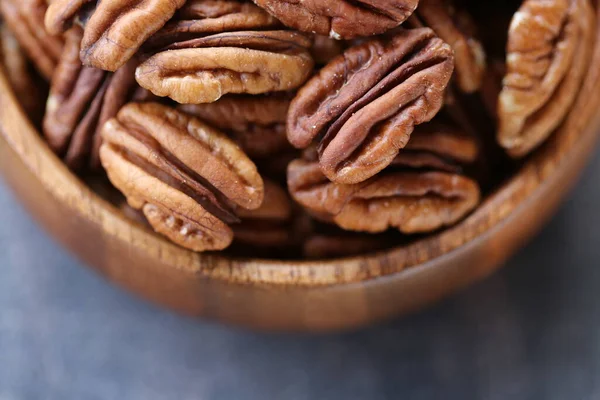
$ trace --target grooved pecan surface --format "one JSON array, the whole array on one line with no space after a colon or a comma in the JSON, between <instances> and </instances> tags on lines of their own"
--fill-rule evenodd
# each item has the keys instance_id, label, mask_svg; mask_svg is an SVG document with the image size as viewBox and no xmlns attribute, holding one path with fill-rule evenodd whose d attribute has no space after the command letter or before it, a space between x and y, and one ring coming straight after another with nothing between
<instances>
[{"instance_id":1,"label":"grooved pecan surface","mask_svg":"<svg viewBox=\"0 0 600 400\"><path fill-rule=\"evenodd\" d=\"M243 0L188 0L186 4L176 13L175 17L147 41L146 48L157 48L211 34L240 31L277 29L281 27L281 23L269 14L249 1Z\"/></svg>"},{"instance_id":2,"label":"grooved pecan surface","mask_svg":"<svg viewBox=\"0 0 600 400\"><path fill-rule=\"evenodd\" d=\"M498 102L498 116L499 120L498 141L514 157L524 156L544 141L562 121L568 112L577 94L590 60L594 37L594 12L588 0L526 0L514 17L510 26L506 66L507 70Z\"/></svg>"},{"instance_id":3,"label":"grooved pecan surface","mask_svg":"<svg viewBox=\"0 0 600 400\"><path fill-rule=\"evenodd\" d=\"M179 16L149 42L168 44L164 50L152 56L139 67L136 73L138 83L160 97L167 96L180 103L197 104L214 102L227 93L260 94L297 88L308 78L314 64L309 52L311 40L304 35L295 32L266 30L272 28L274 20L253 5L241 7L239 2L228 0L223 4L233 4L239 7L226 7L218 12L209 12L200 6L215 3L204 0L194 2ZM247 18L241 17L239 13L250 14Z\"/></svg>"},{"instance_id":4,"label":"grooved pecan surface","mask_svg":"<svg viewBox=\"0 0 600 400\"><path fill-rule=\"evenodd\" d=\"M235 140L250 157L262 158L291 149L286 137L286 118L290 101L288 96L273 95L269 96L250 96L236 95L234 96L227 96L213 103L188 105L182 105L178 108L197 117L222 130Z\"/></svg>"},{"instance_id":5,"label":"grooved pecan surface","mask_svg":"<svg viewBox=\"0 0 600 400\"><path fill-rule=\"evenodd\" d=\"M172 108L155 103L130 103L122 108L116 117L105 124L102 131L104 141L100 151L101 161L112 183L126 195L129 205L143 211L151 226L158 232L168 237L177 244L196 251L218 250L228 247L233 237L233 232L228 224L238 222L235 208L257 209L262 204L264 193L263 182L255 166L240 149L223 134L198 120Z\"/></svg>"},{"instance_id":6,"label":"grooved pecan surface","mask_svg":"<svg viewBox=\"0 0 600 400\"><path fill-rule=\"evenodd\" d=\"M401 24L413 13L419 2L418 0L281 0L254 0L254 2L268 11L288 26L302 31L327 35L337 39L349 39L361 36L368 36L380 34Z\"/></svg>"},{"instance_id":7,"label":"grooved pecan surface","mask_svg":"<svg viewBox=\"0 0 600 400\"><path fill-rule=\"evenodd\" d=\"M418 8L409 21L413 27L429 27L443 40L451 46L454 51L456 79L461 90L468 93L476 92L480 87L486 68L486 58L484 48L476 38L475 31L475 25L470 16L464 9L456 7L453 0L421 0Z\"/></svg>"},{"instance_id":8,"label":"grooved pecan surface","mask_svg":"<svg viewBox=\"0 0 600 400\"><path fill-rule=\"evenodd\" d=\"M404 152L398 155L390 167L366 181L354 184L342 184L328 181L315 161L297 160L291 163L288 170L288 185L293 198L317 218L334 223L347 230L377 233L393 227L404 233L418 233L427 232L456 223L477 206L480 198L479 188L476 182L462 174L462 167L476 161L478 149L474 139L447 128L443 125L432 124L429 128L421 128Z\"/></svg>"},{"instance_id":9,"label":"grooved pecan surface","mask_svg":"<svg viewBox=\"0 0 600 400\"><path fill-rule=\"evenodd\" d=\"M109 71L115 71L133 57L143 43L164 25L185 2L185 0L104 0L96 2L91 0L56 0L49 6L45 20L45 24L48 31L54 34L63 32L70 27L75 20L85 26L80 55L82 62L86 65Z\"/></svg>"},{"instance_id":10,"label":"grooved pecan surface","mask_svg":"<svg viewBox=\"0 0 600 400\"><path fill-rule=\"evenodd\" d=\"M37 122L42 112L42 94L32 75L29 64L22 51L22 49L15 37L5 24L0 22L0 68L3 69L15 95L24 111L28 114L33 121Z\"/></svg>"},{"instance_id":11,"label":"grooved pecan surface","mask_svg":"<svg viewBox=\"0 0 600 400\"><path fill-rule=\"evenodd\" d=\"M47 7L45 0L0 0L0 11L6 23L26 53L42 76L48 80L50 79L55 68L61 53L63 43L61 38L47 33L43 26L44 17Z\"/></svg>"},{"instance_id":12,"label":"grooved pecan surface","mask_svg":"<svg viewBox=\"0 0 600 400\"><path fill-rule=\"evenodd\" d=\"M442 107L444 92L453 72L453 53L451 48L434 34L430 28L400 30L393 36L374 39L349 49L341 56L334 59L303 87L292 102L288 116L288 139L296 148L307 148L315 138L321 138L318 151L322 170L330 180L340 183L358 183L371 177L389 165L409 140L414 127L433 118Z\"/></svg>"},{"instance_id":13,"label":"grooved pecan surface","mask_svg":"<svg viewBox=\"0 0 600 400\"><path fill-rule=\"evenodd\" d=\"M105 122L116 115L120 107L129 101L134 95L136 88L140 90L135 81L135 59L129 62L115 73L110 73L91 67L83 67L78 57L83 30L76 25L66 33L66 43L61 59L51 82L51 87L43 123L43 132L51 148L64 159L66 164L73 169L78 169L87 164L96 170L100 166L98 154L101 141L100 130Z\"/></svg>"}]
</instances>

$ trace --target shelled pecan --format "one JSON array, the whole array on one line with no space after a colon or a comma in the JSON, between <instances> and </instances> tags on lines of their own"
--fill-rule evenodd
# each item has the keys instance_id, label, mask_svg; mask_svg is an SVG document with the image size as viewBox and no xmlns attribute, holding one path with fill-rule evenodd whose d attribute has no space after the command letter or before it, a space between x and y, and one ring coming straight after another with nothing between
<instances>
[{"instance_id":1,"label":"shelled pecan","mask_svg":"<svg viewBox=\"0 0 600 400\"><path fill-rule=\"evenodd\" d=\"M166 25L152 36L146 43L145 48L159 49L172 44L212 34L227 32L277 29L282 27L281 23L269 14L249 1L243 0L188 0L186 3Z\"/></svg>"},{"instance_id":2,"label":"shelled pecan","mask_svg":"<svg viewBox=\"0 0 600 400\"><path fill-rule=\"evenodd\" d=\"M291 245L293 238L293 233L291 228L292 208L292 204L286 190L274 182L269 180L264 180L264 200L262 204L258 209L252 210L247 210L241 209L237 212L242 222L234 227L234 233L235 241L242 244L252 246L275 249Z\"/></svg>"},{"instance_id":3,"label":"shelled pecan","mask_svg":"<svg viewBox=\"0 0 600 400\"><path fill-rule=\"evenodd\" d=\"M87 164L94 169L100 168L98 154L101 142L100 129L105 122L116 115L120 107L129 101L136 98L136 93L142 90L135 82L135 69L137 62L133 59L113 74L96 68L82 66L78 56L83 32L79 26L75 26L66 33L66 43L59 63L51 82L51 87L43 123L43 132L51 148L73 169L78 169Z\"/></svg>"},{"instance_id":4,"label":"shelled pecan","mask_svg":"<svg viewBox=\"0 0 600 400\"><path fill-rule=\"evenodd\" d=\"M47 33L43 23L47 5L45 0L0 0L0 11L6 23L27 55L32 61L34 65L41 75L48 80L50 79L59 59L62 49L62 38Z\"/></svg>"},{"instance_id":5,"label":"shelled pecan","mask_svg":"<svg viewBox=\"0 0 600 400\"><path fill-rule=\"evenodd\" d=\"M257 209L262 204L264 194L263 181L255 166L240 149L223 134L198 120L172 108L155 103L131 103L121 108L116 118L108 121L103 127L102 134L104 141L100 150L100 157L111 181L127 198L128 202L133 208L142 210L153 229L180 245L196 251L219 250L229 246L233 238L233 232L229 224L240 222L236 212L236 208Z\"/></svg>"},{"instance_id":6,"label":"shelled pecan","mask_svg":"<svg viewBox=\"0 0 600 400\"><path fill-rule=\"evenodd\" d=\"M221 3L223 9L217 7L219 12L214 12L214 1L196 0L190 3L178 17L183 19L173 21L153 38L149 43L157 42L163 44L171 37L173 41L139 66L136 75L139 84L162 98L167 96L180 103L194 104L214 102L226 94L257 94L294 89L301 85L309 76L314 64L309 52L311 39L299 33L288 31L271 30L275 21L257 7L246 4L242 11L250 16L246 19L238 15L241 11L227 4L239 4L239 1L225 0ZM188 40L178 41L182 36L186 39L191 36ZM257 17L256 13L262 13L263 17Z\"/></svg>"},{"instance_id":7,"label":"shelled pecan","mask_svg":"<svg viewBox=\"0 0 600 400\"><path fill-rule=\"evenodd\" d=\"M342 257L406 245L409 252L420 247L412 242L464 219L489 195L525 165L515 160L537 149L563 122L577 119L571 111L583 100L582 86L594 80L592 56L596 43L598 0L507 0L503 1L453 0L0 0L0 69L35 126L40 124L48 146L95 192L134 220L169 238L173 243L195 251L227 250L226 255L285 259ZM468 228L484 213L483 209L463 224ZM566 126L557 133L577 137Z\"/></svg>"},{"instance_id":8,"label":"shelled pecan","mask_svg":"<svg viewBox=\"0 0 600 400\"><path fill-rule=\"evenodd\" d=\"M498 102L498 116L499 120L498 141L513 157L522 157L541 144L557 127L567 114L577 95L590 61L594 37L595 13L588 0L526 0L514 17L510 26L506 63L507 70Z\"/></svg>"},{"instance_id":9,"label":"shelled pecan","mask_svg":"<svg viewBox=\"0 0 600 400\"><path fill-rule=\"evenodd\" d=\"M361 36L369 36L383 33L401 24L412 14L419 3L419 0L331 0L327 1L319 0L252 0L258 5L264 8L288 26L306 32L316 33L329 36L336 39L349 39Z\"/></svg>"},{"instance_id":10,"label":"shelled pecan","mask_svg":"<svg viewBox=\"0 0 600 400\"><path fill-rule=\"evenodd\" d=\"M243 150L252 158L263 158L274 155L282 151L287 151L291 148L286 137L286 118L290 100L288 95L249 96L243 95L230 95L222 98L214 103L186 105L182 105L178 107L182 111L195 116L222 130L238 143Z\"/></svg>"},{"instance_id":11,"label":"shelled pecan","mask_svg":"<svg viewBox=\"0 0 600 400\"><path fill-rule=\"evenodd\" d=\"M451 46L454 51L456 80L460 89L467 93L475 92L480 88L486 68L486 57L483 47L477 38L475 24L470 15L462 8L457 7L452 0L421 0L415 14L408 20L408 25L412 27L429 27L443 40Z\"/></svg>"},{"instance_id":12,"label":"shelled pecan","mask_svg":"<svg viewBox=\"0 0 600 400\"><path fill-rule=\"evenodd\" d=\"M50 34L58 34L66 31L75 21L85 28L80 53L81 61L86 65L109 71L115 71L128 62L147 39L164 25L185 2L185 0L104 0L100 1L86 0L54 0L48 8L45 19L45 26Z\"/></svg>"},{"instance_id":13,"label":"shelled pecan","mask_svg":"<svg viewBox=\"0 0 600 400\"><path fill-rule=\"evenodd\" d=\"M430 28L400 30L392 36L377 38L351 48L329 63L300 90L292 102L288 116L288 139L296 148L307 148L315 138L320 138L319 152L320 164L325 176L334 182L350 184L361 182L373 176L390 164L402 148L406 146L415 127L433 118L442 106L445 89L453 72L453 53L451 48L434 34Z\"/></svg>"},{"instance_id":14,"label":"shelled pecan","mask_svg":"<svg viewBox=\"0 0 600 400\"><path fill-rule=\"evenodd\" d=\"M318 219L336 224L346 230L376 233L393 227L406 234L428 232L456 223L476 207L480 199L479 187L475 181L462 174L463 167L475 161L479 152L474 139L444 125L433 124L420 128L405 150L399 154L391 166L377 175L363 182L354 184L341 184L328 181L315 161L297 160L291 163L288 170L288 185L293 198Z\"/></svg>"},{"instance_id":15,"label":"shelled pecan","mask_svg":"<svg viewBox=\"0 0 600 400\"><path fill-rule=\"evenodd\" d=\"M42 114L42 92L38 87L27 60L20 45L12 33L5 24L0 22L0 66L4 71L9 82L17 99L28 116L36 123Z\"/></svg>"}]
</instances>

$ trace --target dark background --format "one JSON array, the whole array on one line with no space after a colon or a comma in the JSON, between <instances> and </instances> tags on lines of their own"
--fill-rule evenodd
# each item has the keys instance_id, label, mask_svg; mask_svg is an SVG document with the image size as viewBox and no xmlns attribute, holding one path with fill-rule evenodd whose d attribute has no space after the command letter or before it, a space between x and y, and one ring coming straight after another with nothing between
<instances>
[{"instance_id":1,"label":"dark background","mask_svg":"<svg viewBox=\"0 0 600 400\"><path fill-rule=\"evenodd\" d=\"M153 307L108 284L59 248L32 221L0 182L0 400L45 399L151 400L156 399L317 399L585 399L600 398L600 184L600 158L598 154L572 196L542 233L495 276L420 314L360 332L334 336L269 335L242 331L181 317Z\"/></svg>"}]
</instances>

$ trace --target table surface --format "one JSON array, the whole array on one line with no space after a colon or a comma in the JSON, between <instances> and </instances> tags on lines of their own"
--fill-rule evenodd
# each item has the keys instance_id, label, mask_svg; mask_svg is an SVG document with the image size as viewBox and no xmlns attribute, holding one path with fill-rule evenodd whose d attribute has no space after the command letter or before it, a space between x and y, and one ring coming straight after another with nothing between
<instances>
[{"instance_id":1,"label":"table surface","mask_svg":"<svg viewBox=\"0 0 600 400\"><path fill-rule=\"evenodd\" d=\"M186 399L371 399L587 399L600 397L600 214L600 155L597 155L573 194L541 234L493 277L420 314L360 332L333 336L272 335L248 332L174 315L144 302L110 285L60 248L36 226L0 181L0 400L47 399L117 399L121 400Z\"/></svg>"}]
</instances>

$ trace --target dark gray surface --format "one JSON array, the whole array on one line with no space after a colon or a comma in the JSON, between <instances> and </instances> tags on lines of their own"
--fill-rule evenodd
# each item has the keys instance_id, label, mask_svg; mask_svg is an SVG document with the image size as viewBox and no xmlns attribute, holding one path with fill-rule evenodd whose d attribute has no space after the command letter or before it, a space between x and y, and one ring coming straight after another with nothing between
<instances>
[{"instance_id":1,"label":"dark gray surface","mask_svg":"<svg viewBox=\"0 0 600 400\"><path fill-rule=\"evenodd\" d=\"M596 157L574 194L539 237L492 278L423 313L396 322L357 333L337 336L311 337L249 333L180 317L157 309L113 287L80 265L39 230L0 183L0 400L45 399L125 399L129 400L178 399L387 399L600 399L600 210L600 156Z\"/></svg>"}]
</instances>

